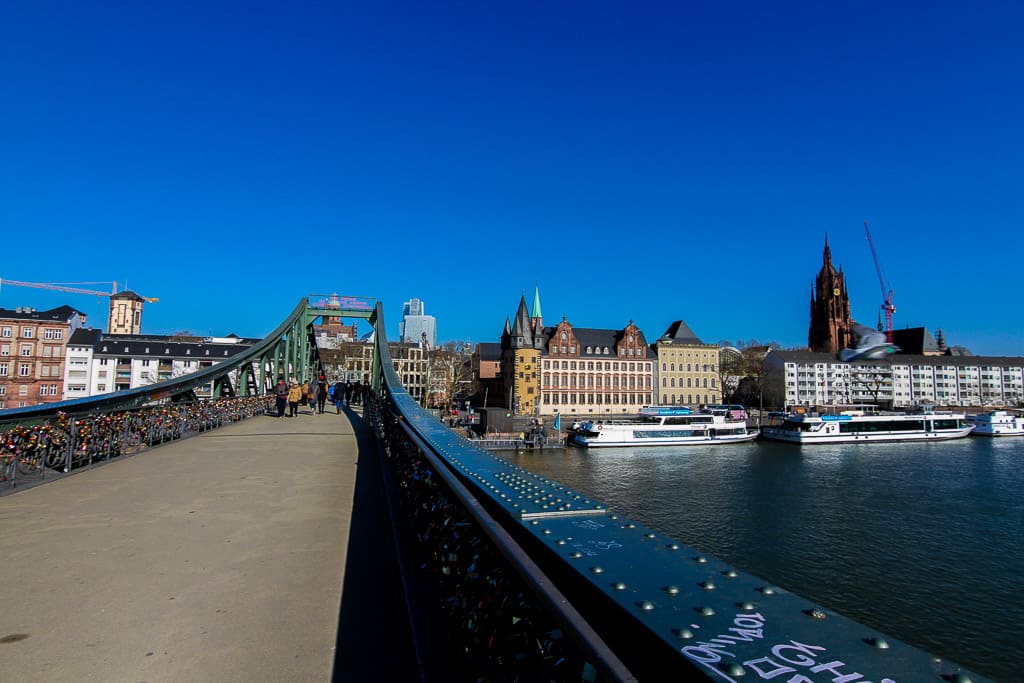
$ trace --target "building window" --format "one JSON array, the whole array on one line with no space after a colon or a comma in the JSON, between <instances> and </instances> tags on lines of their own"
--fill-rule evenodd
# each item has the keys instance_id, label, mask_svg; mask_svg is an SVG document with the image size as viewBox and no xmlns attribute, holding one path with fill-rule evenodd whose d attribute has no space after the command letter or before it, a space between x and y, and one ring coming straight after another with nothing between
<instances>
[{"instance_id":1,"label":"building window","mask_svg":"<svg viewBox=\"0 0 1024 683\"><path fill-rule=\"evenodd\" d=\"M34 338L34 329L30 327L21 327L21 336L24 338Z\"/></svg>"},{"instance_id":2,"label":"building window","mask_svg":"<svg viewBox=\"0 0 1024 683\"><path fill-rule=\"evenodd\" d=\"M9 338L12 336L12 327L3 327L0 331L0 337Z\"/></svg>"},{"instance_id":3,"label":"building window","mask_svg":"<svg viewBox=\"0 0 1024 683\"><path fill-rule=\"evenodd\" d=\"M19 376L24 377L28 377L30 373L31 363L21 363L19 366Z\"/></svg>"},{"instance_id":4,"label":"building window","mask_svg":"<svg viewBox=\"0 0 1024 683\"><path fill-rule=\"evenodd\" d=\"M10 344L5 344L0 346L0 356L10 356Z\"/></svg>"},{"instance_id":5,"label":"building window","mask_svg":"<svg viewBox=\"0 0 1024 683\"><path fill-rule=\"evenodd\" d=\"M20 355L25 357L32 356L32 345L22 345Z\"/></svg>"},{"instance_id":6,"label":"building window","mask_svg":"<svg viewBox=\"0 0 1024 683\"><path fill-rule=\"evenodd\" d=\"M9 367L7 363L4 363L0 364L0 376L7 376L8 374L8 367Z\"/></svg>"}]
</instances>

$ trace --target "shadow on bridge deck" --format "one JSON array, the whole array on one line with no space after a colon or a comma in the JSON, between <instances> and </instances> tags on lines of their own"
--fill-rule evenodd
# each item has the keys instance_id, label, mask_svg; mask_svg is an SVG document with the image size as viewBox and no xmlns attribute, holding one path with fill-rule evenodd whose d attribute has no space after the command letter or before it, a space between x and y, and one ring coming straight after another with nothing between
<instances>
[{"instance_id":1,"label":"shadow on bridge deck","mask_svg":"<svg viewBox=\"0 0 1024 683\"><path fill-rule=\"evenodd\" d=\"M374 441L358 414L330 414L283 419L258 417L0 498L0 580L5 588L0 603L0 658L4 681L227 681L414 680L414 666Z\"/></svg>"}]
</instances>

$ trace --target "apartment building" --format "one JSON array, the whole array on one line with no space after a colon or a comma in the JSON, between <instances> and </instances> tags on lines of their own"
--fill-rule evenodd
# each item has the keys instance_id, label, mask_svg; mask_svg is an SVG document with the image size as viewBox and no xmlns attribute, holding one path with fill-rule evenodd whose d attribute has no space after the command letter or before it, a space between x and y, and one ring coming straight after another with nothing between
<instances>
[{"instance_id":1,"label":"apartment building","mask_svg":"<svg viewBox=\"0 0 1024 683\"><path fill-rule=\"evenodd\" d=\"M60 401L64 390L65 348L74 331L85 325L86 315L66 305L45 311L39 311L33 308L0 309L0 409L30 406Z\"/></svg>"},{"instance_id":2,"label":"apartment building","mask_svg":"<svg viewBox=\"0 0 1024 683\"><path fill-rule=\"evenodd\" d=\"M372 375L374 343L370 340L362 342L345 342L332 349L320 349L319 354L328 379L332 381L342 380L350 382L358 382L369 381ZM392 359L394 368L405 388L414 399L422 404L425 398L428 384L428 352L417 344L394 342L389 342L388 346Z\"/></svg>"},{"instance_id":3,"label":"apartment building","mask_svg":"<svg viewBox=\"0 0 1024 683\"><path fill-rule=\"evenodd\" d=\"M767 375L766 396L787 406L874 403L895 407L907 407L924 403L967 407L1024 405L1024 357L1006 357L895 354L885 359L841 362L832 354L801 351L772 351L766 359Z\"/></svg>"},{"instance_id":4,"label":"apartment building","mask_svg":"<svg viewBox=\"0 0 1024 683\"><path fill-rule=\"evenodd\" d=\"M192 337L155 335L105 334L95 329L77 329L67 343L67 362L63 382L64 387L63 398L72 399L131 389L181 377L221 362L250 347L260 340L234 336L222 337ZM212 384L195 390L198 397L212 396ZM237 387L237 373L232 379L232 384Z\"/></svg>"}]
</instances>

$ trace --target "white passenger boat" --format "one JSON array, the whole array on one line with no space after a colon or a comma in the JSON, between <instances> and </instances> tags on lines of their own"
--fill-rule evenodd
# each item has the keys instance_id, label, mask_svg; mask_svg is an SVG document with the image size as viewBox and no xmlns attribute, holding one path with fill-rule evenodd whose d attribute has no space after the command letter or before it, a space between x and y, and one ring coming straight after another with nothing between
<instances>
[{"instance_id":1,"label":"white passenger boat","mask_svg":"<svg viewBox=\"0 0 1024 683\"><path fill-rule=\"evenodd\" d=\"M856 412L852 414L826 415L789 413L780 420L772 422L762 427L762 436L767 439L803 444L819 444L942 440L966 437L975 428L967 422L964 413L940 412L893 413L866 413Z\"/></svg>"},{"instance_id":2,"label":"white passenger boat","mask_svg":"<svg viewBox=\"0 0 1024 683\"><path fill-rule=\"evenodd\" d=\"M651 406L641 409L640 415L626 419L615 419L577 422L569 431L568 443L575 446L588 447L675 446L741 442L755 439L758 434L757 430L748 429L745 421L731 418L727 415L712 414L708 412L694 412L690 409L673 406Z\"/></svg>"},{"instance_id":3,"label":"white passenger boat","mask_svg":"<svg viewBox=\"0 0 1024 683\"><path fill-rule=\"evenodd\" d=\"M1003 436L1024 435L1024 418L1021 414L1003 410L996 410L974 415L968 415L966 420L975 427L972 434L983 436Z\"/></svg>"}]
</instances>

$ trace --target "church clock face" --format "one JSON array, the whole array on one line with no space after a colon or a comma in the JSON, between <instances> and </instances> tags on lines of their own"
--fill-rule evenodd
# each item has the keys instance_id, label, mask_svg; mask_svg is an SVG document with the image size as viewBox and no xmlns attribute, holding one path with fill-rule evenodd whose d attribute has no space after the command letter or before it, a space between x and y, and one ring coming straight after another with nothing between
<instances>
[{"instance_id":1,"label":"church clock face","mask_svg":"<svg viewBox=\"0 0 1024 683\"><path fill-rule=\"evenodd\" d=\"M834 288L833 292L835 297L840 295L840 289L838 288Z\"/></svg>"}]
</instances>

